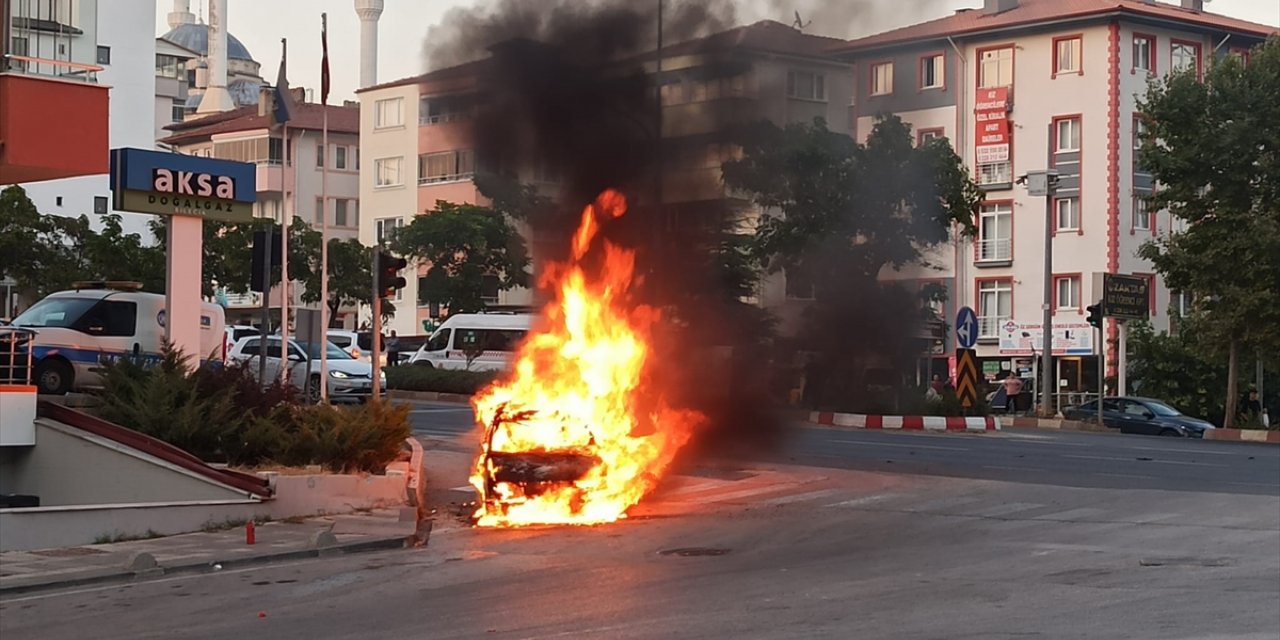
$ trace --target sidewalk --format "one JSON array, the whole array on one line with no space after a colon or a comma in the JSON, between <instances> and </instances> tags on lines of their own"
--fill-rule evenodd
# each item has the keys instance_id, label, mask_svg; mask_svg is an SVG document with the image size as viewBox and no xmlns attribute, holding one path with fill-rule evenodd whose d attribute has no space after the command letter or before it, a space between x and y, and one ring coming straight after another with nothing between
<instances>
[{"instance_id":1,"label":"sidewalk","mask_svg":"<svg viewBox=\"0 0 1280 640\"><path fill-rule=\"evenodd\" d=\"M30 551L0 552L0 596L32 591L128 581L185 572L210 572L259 563L379 550L403 548L415 544L416 509L408 507L400 509L387 509L358 514L318 517L295 522L271 522L255 525L255 544L247 545L244 524L223 530L113 543Z\"/></svg>"}]
</instances>

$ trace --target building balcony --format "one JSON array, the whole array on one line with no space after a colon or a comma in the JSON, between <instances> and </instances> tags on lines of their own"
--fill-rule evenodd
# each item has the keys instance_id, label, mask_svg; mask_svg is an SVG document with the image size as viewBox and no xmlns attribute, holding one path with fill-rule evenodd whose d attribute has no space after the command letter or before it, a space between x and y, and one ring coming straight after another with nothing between
<instances>
[{"instance_id":1,"label":"building balcony","mask_svg":"<svg viewBox=\"0 0 1280 640\"><path fill-rule=\"evenodd\" d=\"M283 193L284 189L284 166L278 163L258 163L256 167L256 193Z\"/></svg>"},{"instance_id":2,"label":"building balcony","mask_svg":"<svg viewBox=\"0 0 1280 640\"><path fill-rule=\"evenodd\" d=\"M997 238L993 239L981 239L976 241L975 265L980 266L999 266L1008 265L1012 260L1012 240L1007 238Z\"/></svg>"},{"instance_id":3,"label":"building balcony","mask_svg":"<svg viewBox=\"0 0 1280 640\"><path fill-rule=\"evenodd\" d=\"M0 184L32 182L79 176L103 174L109 172L108 103L109 87L97 84L96 73L102 69L98 66L23 56L8 55L0 64L0 135Z\"/></svg>"}]
</instances>

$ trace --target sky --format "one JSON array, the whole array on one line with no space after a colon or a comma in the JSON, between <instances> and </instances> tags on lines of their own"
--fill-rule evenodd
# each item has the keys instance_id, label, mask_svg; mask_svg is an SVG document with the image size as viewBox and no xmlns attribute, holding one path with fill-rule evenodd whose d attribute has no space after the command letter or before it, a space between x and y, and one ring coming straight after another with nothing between
<instances>
[{"instance_id":1,"label":"sky","mask_svg":"<svg viewBox=\"0 0 1280 640\"><path fill-rule=\"evenodd\" d=\"M273 85L281 57L280 38L289 39L289 85L319 88L321 48L321 12L328 12L328 33L332 89L331 104L354 98L359 78L359 23L352 0L229 0L230 32L242 41L262 67L261 75ZM792 11L798 8L805 19L806 7L819 4L827 11L838 2L854 8L847 20L819 19L805 31L844 39L858 37L947 15L956 9L982 6L979 0L745 0L739 3L738 22L746 24L761 19L773 19L790 24L794 19ZM469 7L485 0L387 0L379 24L378 82L386 82L426 72L424 50L426 34L452 8ZM1280 0L1211 0L1205 3L1208 11L1260 23L1280 26ZM170 0L157 0L157 35L168 31L166 15L173 9ZM192 0L192 12L202 16L206 0Z\"/></svg>"}]
</instances>

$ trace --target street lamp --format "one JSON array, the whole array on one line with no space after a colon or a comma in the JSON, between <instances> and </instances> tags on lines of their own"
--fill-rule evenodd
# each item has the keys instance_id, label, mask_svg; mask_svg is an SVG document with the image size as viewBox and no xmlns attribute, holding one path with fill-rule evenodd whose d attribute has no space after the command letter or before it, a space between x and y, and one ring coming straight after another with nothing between
<instances>
[{"instance_id":1,"label":"street lamp","mask_svg":"<svg viewBox=\"0 0 1280 640\"><path fill-rule=\"evenodd\" d=\"M1025 184L1029 195L1034 196L1043 196L1045 200L1044 259L1043 322L1043 340L1040 375L1042 380L1040 415L1047 418L1054 416L1050 386L1047 382L1052 376L1052 306L1053 284L1052 275L1053 197L1058 185L1058 173L1055 168L1042 171L1029 172L1018 179L1018 184ZM1052 127L1050 127L1050 140L1052 140Z\"/></svg>"}]
</instances>

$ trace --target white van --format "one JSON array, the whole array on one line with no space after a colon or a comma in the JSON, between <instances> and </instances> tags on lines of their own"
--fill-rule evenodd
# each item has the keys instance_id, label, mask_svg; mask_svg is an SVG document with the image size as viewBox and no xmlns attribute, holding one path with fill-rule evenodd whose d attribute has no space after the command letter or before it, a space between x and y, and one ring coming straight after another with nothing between
<instances>
[{"instance_id":1,"label":"white van","mask_svg":"<svg viewBox=\"0 0 1280 640\"><path fill-rule=\"evenodd\" d=\"M159 359L165 333L165 296L133 290L96 288L60 292L49 295L16 317L12 324L36 331L32 351L35 383L40 394L64 394L71 390L100 385L99 365L102 361L129 355L150 359ZM202 302L200 360L223 360L225 353L224 311L219 305Z\"/></svg>"},{"instance_id":2,"label":"white van","mask_svg":"<svg viewBox=\"0 0 1280 640\"><path fill-rule=\"evenodd\" d=\"M411 358L411 364L446 369L481 371L509 370L515 353L533 326L536 317L531 314L456 314L448 317L432 334L428 340Z\"/></svg>"}]
</instances>

